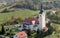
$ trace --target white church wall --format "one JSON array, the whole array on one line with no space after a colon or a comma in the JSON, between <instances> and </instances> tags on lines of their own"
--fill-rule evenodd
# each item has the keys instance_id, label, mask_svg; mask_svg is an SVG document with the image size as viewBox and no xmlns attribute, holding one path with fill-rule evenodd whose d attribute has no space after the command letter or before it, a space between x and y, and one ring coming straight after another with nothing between
<instances>
[{"instance_id":1,"label":"white church wall","mask_svg":"<svg viewBox=\"0 0 60 38\"><path fill-rule=\"evenodd\" d=\"M45 23L45 13L41 13L43 14L39 14L39 26L38 26L40 31L41 30L43 29L43 26L44 28L46 24Z\"/></svg>"}]
</instances>

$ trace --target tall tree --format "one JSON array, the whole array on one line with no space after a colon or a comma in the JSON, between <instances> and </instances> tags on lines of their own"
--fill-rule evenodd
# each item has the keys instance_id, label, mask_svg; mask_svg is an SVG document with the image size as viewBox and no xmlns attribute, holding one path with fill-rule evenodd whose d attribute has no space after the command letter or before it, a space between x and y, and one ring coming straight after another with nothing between
<instances>
[{"instance_id":1,"label":"tall tree","mask_svg":"<svg viewBox=\"0 0 60 38\"><path fill-rule=\"evenodd\" d=\"M5 30L3 24L2 26L1 33L4 34L5 34Z\"/></svg>"}]
</instances>

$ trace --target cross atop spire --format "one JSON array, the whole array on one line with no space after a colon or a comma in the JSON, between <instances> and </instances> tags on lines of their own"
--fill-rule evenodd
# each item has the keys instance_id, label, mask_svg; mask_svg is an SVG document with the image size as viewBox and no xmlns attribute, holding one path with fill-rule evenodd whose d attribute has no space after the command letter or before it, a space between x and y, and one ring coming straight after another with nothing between
<instances>
[{"instance_id":1,"label":"cross atop spire","mask_svg":"<svg viewBox=\"0 0 60 38\"><path fill-rule=\"evenodd\" d=\"M42 14L43 12L43 7L41 3L40 12L39 14Z\"/></svg>"}]
</instances>

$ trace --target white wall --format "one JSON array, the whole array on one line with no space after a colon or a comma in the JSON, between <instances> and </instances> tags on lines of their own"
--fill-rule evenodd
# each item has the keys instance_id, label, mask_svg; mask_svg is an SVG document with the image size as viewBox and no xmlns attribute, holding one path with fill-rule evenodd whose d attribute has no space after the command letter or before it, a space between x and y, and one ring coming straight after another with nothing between
<instances>
[{"instance_id":1,"label":"white wall","mask_svg":"<svg viewBox=\"0 0 60 38\"><path fill-rule=\"evenodd\" d=\"M46 24L45 23L45 13L41 13L43 14L39 14L39 26L38 26L40 31L41 30L43 29L43 26L44 28Z\"/></svg>"}]
</instances>

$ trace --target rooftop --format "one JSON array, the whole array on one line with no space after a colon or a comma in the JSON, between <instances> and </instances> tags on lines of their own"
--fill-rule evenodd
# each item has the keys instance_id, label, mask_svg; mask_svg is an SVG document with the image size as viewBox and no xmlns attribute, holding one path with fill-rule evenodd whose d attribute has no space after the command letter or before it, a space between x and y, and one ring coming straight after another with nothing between
<instances>
[{"instance_id":1,"label":"rooftop","mask_svg":"<svg viewBox=\"0 0 60 38\"><path fill-rule=\"evenodd\" d=\"M25 31L21 31L23 32L19 32L16 34L18 38L22 38L27 37L27 35Z\"/></svg>"}]
</instances>

